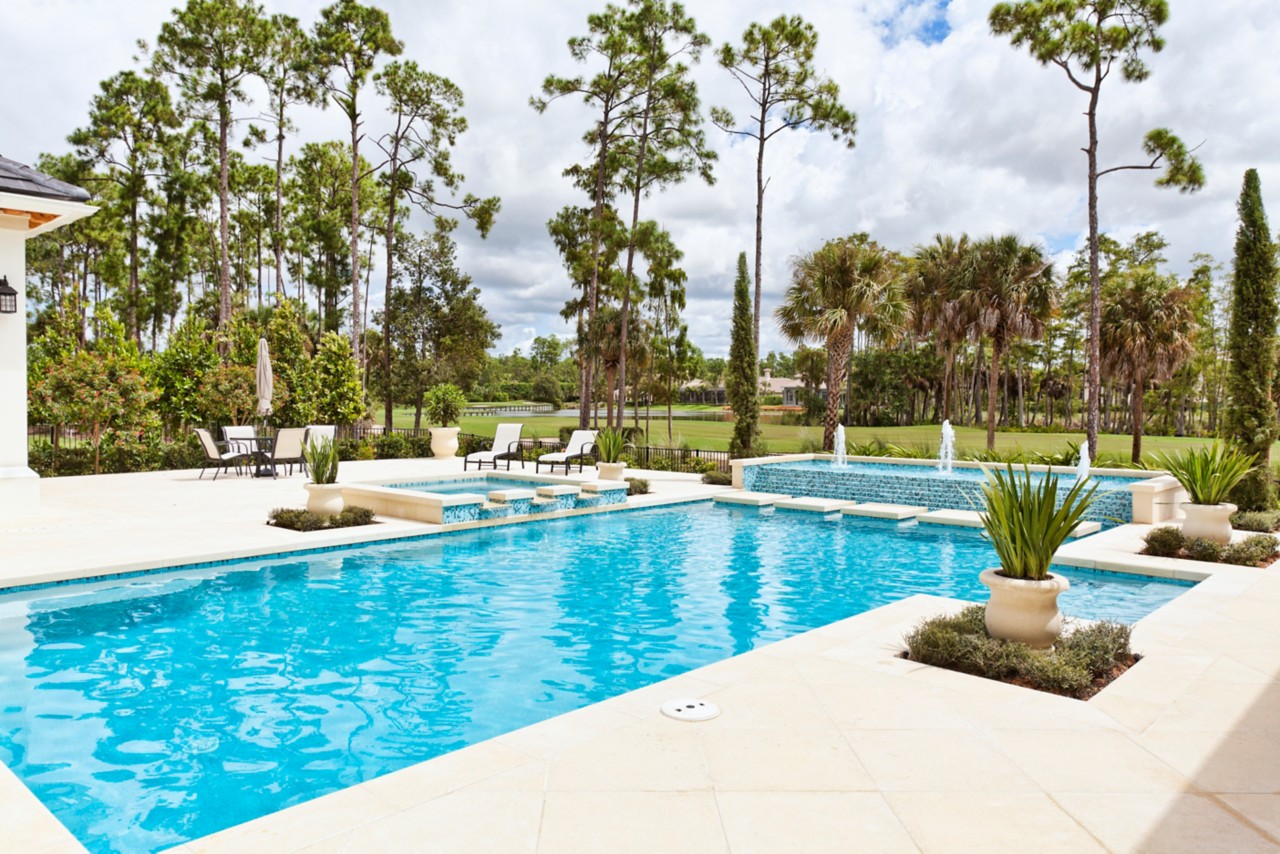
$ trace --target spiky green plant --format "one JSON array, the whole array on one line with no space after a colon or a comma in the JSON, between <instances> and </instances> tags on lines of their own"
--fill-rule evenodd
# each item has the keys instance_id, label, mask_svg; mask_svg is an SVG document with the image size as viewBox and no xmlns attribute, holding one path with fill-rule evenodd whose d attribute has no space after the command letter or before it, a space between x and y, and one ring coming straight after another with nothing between
<instances>
[{"instance_id":1,"label":"spiky green plant","mask_svg":"<svg viewBox=\"0 0 1280 854\"><path fill-rule=\"evenodd\" d=\"M338 472L339 456L334 442L326 436L312 439L305 448L303 453L314 484L331 484L336 482Z\"/></svg>"},{"instance_id":2,"label":"spiky green plant","mask_svg":"<svg viewBox=\"0 0 1280 854\"><path fill-rule=\"evenodd\" d=\"M1070 535L1092 504L1097 485L1093 480L1075 482L1058 505L1058 477L1046 474L1037 484L1032 478L1029 467L1023 465L1021 475L1009 463L1004 471L993 469L987 471L987 482L982 485L987 507L981 517L986 534L998 554L1004 576L1041 581L1047 577L1054 554ZM1086 484L1093 484L1085 491Z\"/></svg>"},{"instance_id":3,"label":"spiky green plant","mask_svg":"<svg viewBox=\"0 0 1280 854\"><path fill-rule=\"evenodd\" d=\"M605 428L598 432L595 443L597 456L601 462L610 463L619 463L626 445L624 433L610 428Z\"/></svg>"},{"instance_id":4,"label":"spiky green plant","mask_svg":"<svg viewBox=\"0 0 1280 854\"><path fill-rule=\"evenodd\" d=\"M1256 457L1242 452L1222 443L1215 442L1212 446L1188 449L1175 456L1160 454L1156 456L1159 466L1175 477L1186 491L1194 504L1212 505L1225 502L1234 487L1253 470Z\"/></svg>"}]
</instances>

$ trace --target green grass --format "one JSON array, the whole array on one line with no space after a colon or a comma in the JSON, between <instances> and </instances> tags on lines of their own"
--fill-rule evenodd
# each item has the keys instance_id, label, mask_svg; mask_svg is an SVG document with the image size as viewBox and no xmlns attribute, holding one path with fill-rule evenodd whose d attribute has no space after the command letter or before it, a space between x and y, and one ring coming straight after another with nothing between
<instances>
[{"instance_id":1,"label":"green grass","mask_svg":"<svg viewBox=\"0 0 1280 854\"><path fill-rule=\"evenodd\" d=\"M941 429L936 425L919 425L908 427L846 427L847 441L860 443L878 439L904 447L926 446L937 449ZM524 424L524 436L555 437L561 426L577 427L577 419L524 415L518 417L470 416L461 419L462 432L492 437L497 423L516 420ZM692 448L708 450L727 450L732 425L727 422L675 419L673 427L674 444L685 442ZM1001 450L1018 449L1028 452L1057 452L1065 449L1068 441L1080 444L1084 442L1084 433L1035 433L997 432L996 447ZM821 442L822 428L766 424L761 425L762 437L770 452L796 452L806 438L814 442ZM1143 440L1144 458L1156 453L1176 453L1184 449L1211 445L1211 438L1147 436ZM955 427L958 452L985 449L985 428ZM1128 458L1132 438L1126 434L1104 434L1099 436L1099 451ZM665 410L654 408L651 428L651 445L667 446ZM394 413L397 427L413 427L413 410L399 407ZM717 410L721 407L679 407L694 411ZM1276 444L1272 457L1280 457L1280 443Z\"/></svg>"}]
</instances>

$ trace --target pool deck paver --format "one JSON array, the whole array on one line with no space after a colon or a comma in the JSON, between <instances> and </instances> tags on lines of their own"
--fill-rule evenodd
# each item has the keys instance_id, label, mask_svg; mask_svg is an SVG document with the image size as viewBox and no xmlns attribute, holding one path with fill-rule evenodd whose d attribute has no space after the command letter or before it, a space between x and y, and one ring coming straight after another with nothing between
<instances>
[{"instance_id":1,"label":"pool deck paver","mask_svg":"<svg viewBox=\"0 0 1280 854\"><path fill-rule=\"evenodd\" d=\"M1144 526L1123 526L1064 546L1062 561L1103 568L1123 562L1206 579L1137 624L1132 644L1145 658L1087 703L919 665L901 658L902 636L922 618L963 607L959 601L917 595L193 841L177 850L202 852L430 850L435 851L1019 851L1280 851L1280 570L1209 566L1132 555ZM163 473L44 483L47 510L40 520L0 522L8 543L0 573L9 579L90 570L117 558L134 564L207 550L285 548L318 541L262 525L267 507L301 503L301 485L219 479L216 492ZM8 844L26 851L77 851L76 843L6 769L0 769L0 815ZM697 724L666 719L657 708L674 697L701 697L720 705L721 717ZM691 479L654 473L652 503L715 492ZM392 469L378 462L346 465L363 480L376 480ZM376 533L397 533L430 526L387 522Z\"/></svg>"},{"instance_id":2,"label":"pool deck paver","mask_svg":"<svg viewBox=\"0 0 1280 854\"><path fill-rule=\"evenodd\" d=\"M758 507L774 506L778 501L790 499L791 495L740 490L717 493L713 499L719 503L727 503Z\"/></svg>"}]
</instances>

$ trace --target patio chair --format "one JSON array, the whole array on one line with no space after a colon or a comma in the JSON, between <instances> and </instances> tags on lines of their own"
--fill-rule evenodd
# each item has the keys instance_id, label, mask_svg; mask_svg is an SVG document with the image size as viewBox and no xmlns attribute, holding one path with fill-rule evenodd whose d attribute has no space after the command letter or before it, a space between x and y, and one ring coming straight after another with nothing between
<instances>
[{"instance_id":1,"label":"patio chair","mask_svg":"<svg viewBox=\"0 0 1280 854\"><path fill-rule=\"evenodd\" d=\"M510 471L511 461L518 459L524 468L524 460L520 438L523 424L498 424L495 431L495 436L491 450L475 452L464 457L464 472L472 463L480 470L487 464L496 470L498 460L506 460L506 470Z\"/></svg>"},{"instance_id":2,"label":"patio chair","mask_svg":"<svg viewBox=\"0 0 1280 854\"><path fill-rule=\"evenodd\" d=\"M232 449L225 443L217 443L208 429L196 428L195 432L200 441L205 454L199 479L202 479L205 472L209 467L215 467L214 481L222 471L227 471L234 465L239 475L241 471L241 464L248 461L249 455L237 449Z\"/></svg>"},{"instance_id":3,"label":"patio chair","mask_svg":"<svg viewBox=\"0 0 1280 854\"><path fill-rule=\"evenodd\" d=\"M257 454L258 448L255 429L251 424L241 426L226 426L222 427L224 441L229 450L236 450L245 455Z\"/></svg>"},{"instance_id":4,"label":"patio chair","mask_svg":"<svg viewBox=\"0 0 1280 854\"><path fill-rule=\"evenodd\" d=\"M563 452L545 454L535 459L535 472L540 471L541 464L547 464L553 474L557 465L564 464L565 474L569 474L571 464L576 460L581 473L584 461L593 457L595 448L596 430L575 430L570 437Z\"/></svg>"},{"instance_id":5,"label":"patio chair","mask_svg":"<svg viewBox=\"0 0 1280 854\"><path fill-rule=\"evenodd\" d=\"M281 428L276 435L270 461L273 470L272 474L273 478L278 476L278 466L285 465L288 469L288 474L292 476L295 463L301 468L305 468L305 460L303 454L304 440L307 435L307 428Z\"/></svg>"}]
</instances>

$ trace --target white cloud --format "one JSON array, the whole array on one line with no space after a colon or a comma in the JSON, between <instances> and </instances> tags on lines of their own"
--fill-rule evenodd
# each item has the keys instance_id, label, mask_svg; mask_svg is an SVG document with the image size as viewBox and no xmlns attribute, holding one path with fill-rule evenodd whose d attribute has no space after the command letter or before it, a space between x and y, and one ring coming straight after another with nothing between
<instances>
[{"instance_id":1,"label":"white cloud","mask_svg":"<svg viewBox=\"0 0 1280 854\"><path fill-rule=\"evenodd\" d=\"M765 302L770 311L787 283L789 258L836 236L864 229L890 247L907 250L938 232L1018 232L1054 247L1082 243L1085 221L1084 97L1058 69L1040 67L1029 55L987 32L987 0L952 0L944 9L950 31L940 43L919 39L920 28L934 26L942 5L929 0L862 0L846 4L799 0L787 8L811 20L821 33L817 63L842 86L843 99L860 117L856 149L848 151L822 134L788 133L770 142L766 161ZM578 73L564 46L601 2L529 3L507 0L434 5L400 0L385 3L408 57L462 86L470 128L455 157L473 193L501 195L504 208L488 241L461 230L460 257L505 333L500 348L525 347L535 334L570 332L557 313L571 291L544 224L561 206L582 201L560 171L589 154L580 139L592 115L580 103L556 103L539 116L526 103L546 75ZM1102 227L1124 236L1155 227L1170 239L1169 259L1183 272L1192 253L1207 252L1228 263L1235 229L1234 206L1244 169L1257 166L1276 219L1280 208L1280 67L1273 47L1280 39L1280 4L1228 0L1173 4L1165 51L1152 59L1152 79L1139 85L1107 81L1099 114L1103 165L1140 162L1142 135L1165 125L1201 150L1209 184L1192 196L1153 188L1151 172L1124 172L1102 179ZM7 76L0 108L5 156L32 163L40 152L65 150L64 136L80 124L99 81L131 65L135 39L153 39L173 0L140 0L110 5L61 0L8 0L5 12ZM665 223L684 252L690 292L688 316L694 340L713 356L727 351L730 290L738 251L753 252L754 151L708 126L708 136L721 155L713 188L694 181L646 202L642 214ZM715 45L738 38L750 21L768 21L779 9L760 0L686 4ZM705 105L744 106L736 86L709 56L695 71ZM342 119L333 110L299 116L306 139L344 138ZM323 1L270 0L266 8L314 21ZM787 347L770 323L763 324L764 350ZM378 131L375 98L369 90L369 133ZM50 44L75 61L49 63Z\"/></svg>"}]
</instances>

